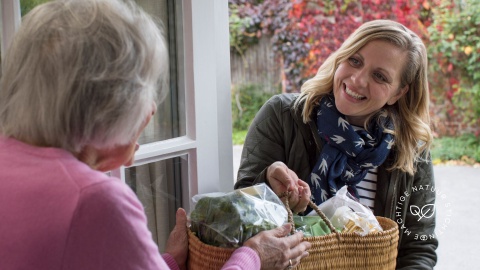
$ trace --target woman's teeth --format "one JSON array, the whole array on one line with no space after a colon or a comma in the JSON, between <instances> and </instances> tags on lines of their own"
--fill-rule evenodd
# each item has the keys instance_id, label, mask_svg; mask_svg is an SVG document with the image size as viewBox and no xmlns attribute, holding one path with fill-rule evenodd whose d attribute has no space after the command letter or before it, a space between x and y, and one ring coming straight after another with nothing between
<instances>
[{"instance_id":1,"label":"woman's teeth","mask_svg":"<svg viewBox=\"0 0 480 270\"><path fill-rule=\"evenodd\" d=\"M361 100L365 98L365 96L360 95L354 92L347 87L345 87L345 90L348 95L358 100Z\"/></svg>"}]
</instances>

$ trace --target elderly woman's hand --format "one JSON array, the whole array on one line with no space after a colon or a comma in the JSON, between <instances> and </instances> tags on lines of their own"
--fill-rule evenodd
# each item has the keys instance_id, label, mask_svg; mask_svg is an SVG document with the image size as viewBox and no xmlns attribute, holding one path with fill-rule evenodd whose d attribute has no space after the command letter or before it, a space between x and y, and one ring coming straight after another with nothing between
<instances>
[{"instance_id":1,"label":"elderly woman's hand","mask_svg":"<svg viewBox=\"0 0 480 270\"><path fill-rule=\"evenodd\" d=\"M180 269L186 269L186 264L188 253L188 244L187 221L187 216L185 211L183 208L179 208L176 213L176 224L174 228L170 234L166 244L166 253L170 254L174 258L178 265Z\"/></svg>"},{"instance_id":2,"label":"elderly woman's hand","mask_svg":"<svg viewBox=\"0 0 480 270\"><path fill-rule=\"evenodd\" d=\"M299 264L301 259L309 255L307 251L311 246L311 242L303 241L303 232L298 232L290 236L286 237L291 229L291 224L286 224L275 229L261 232L249 239L244 244L244 246L250 247L258 253L261 261L261 269L285 269L290 266L294 267Z\"/></svg>"},{"instance_id":3,"label":"elderly woman's hand","mask_svg":"<svg viewBox=\"0 0 480 270\"><path fill-rule=\"evenodd\" d=\"M267 172L267 180L270 186L277 195L280 195L288 191L290 192L289 205L292 211L296 213L305 211L308 204L310 200L311 194L310 188L307 183L298 178L295 172L289 169L283 162L277 161L268 167Z\"/></svg>"}]
</instances>

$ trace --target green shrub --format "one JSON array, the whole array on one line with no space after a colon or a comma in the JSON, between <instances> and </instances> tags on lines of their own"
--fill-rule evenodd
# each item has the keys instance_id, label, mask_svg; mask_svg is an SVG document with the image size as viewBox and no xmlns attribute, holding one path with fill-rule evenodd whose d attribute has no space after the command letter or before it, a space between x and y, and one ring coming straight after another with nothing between
<instances>
[{"instance_id":1,"label":"green shrub","mask_svg":"<svg viewBox=\"0 0 480 270\"><path fill-rule=\"evenodd\" d=\"M248 129L252 121L256 114L264 103L274 94L270 93L265 93L263 89L260 85L250 84L246 84L242 85L238 85L233 87L231 92L232 96L232 123L234 131L243 131Z\"/></svg>"},{"instance_id":2,"label":"green shrub","mask_svg":"<svg viewBox=\"0 0 480 270\"><path fill-rule=\"evenodd\" d=\"M452 160L462 160L468 162L480 162L480 138L476 137L472 134L467 134L457 137L445 137L434 139L434 140L431 152L434 163L437 162Z\"/></svg>"}]
</instances>

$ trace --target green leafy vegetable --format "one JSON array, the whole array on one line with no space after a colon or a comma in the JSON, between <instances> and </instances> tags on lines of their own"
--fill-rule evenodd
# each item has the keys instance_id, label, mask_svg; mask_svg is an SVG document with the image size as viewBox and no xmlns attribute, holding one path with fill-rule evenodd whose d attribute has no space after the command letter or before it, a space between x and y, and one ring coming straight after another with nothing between
<instances>
[{"instance_id":1,"label":"green leafy vegetable","mask_svg":"<svg viewBox=\"0 0 480 270\"><path fill-rule=\"evenodd\" d=\"M237 190L221 196L205 196L199 200L190 215L191 227L192 232L195 232L201 241L210 245L222 247L239 247L248 239L261 231L273 229L283 224L286 220L286 210L277 196L278 201L269 201L259 196L255 196L245 193L240 190Z\"/></svg>"}]
</instances>

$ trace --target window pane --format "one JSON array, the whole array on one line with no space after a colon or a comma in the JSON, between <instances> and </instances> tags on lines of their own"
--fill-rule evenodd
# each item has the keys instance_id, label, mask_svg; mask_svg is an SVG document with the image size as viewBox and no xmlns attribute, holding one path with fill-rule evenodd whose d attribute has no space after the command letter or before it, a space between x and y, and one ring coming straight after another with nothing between
<instances>
[{"instance_id":1,"label":"window pane","mask_svg":"<svg viewBox=\"0 0 480 270\"><path fill-rule=\"evenodd\" d=\"M184 100L178 98L179 94L177 84L177 46L176 38L178 31L176 28L175 18L176 10L174 0L137 0L136 2L146 11L159 20L163 25L164 33L168 42L170 71L168 84L169 89L159 89L159 96L165 96L161 104L159 104L157 112L139 139L139 144L144 144L177 137L185 135L185 127L184 112L179 112L179 108L183 108ZM167 95L161 95L161 91L167 92Z\"/></svg>"},{"instance_id":2,"label":"window pane","mask_svg":"<svg viewBox=\"0 0 480 270\"><path fill-rule=\"evenodd\" d=\"M175 215L177 208L182 207L182 183L186 183L188 176L187 165L188 159L186 155L135 167L125 169L125 183L130 186L142 203L147 217L148 227L152 234L152 237L159 247L160 252L164 252L166 242L170 232L173 228L175 224Z\"/></svg>"}]
</instances>

